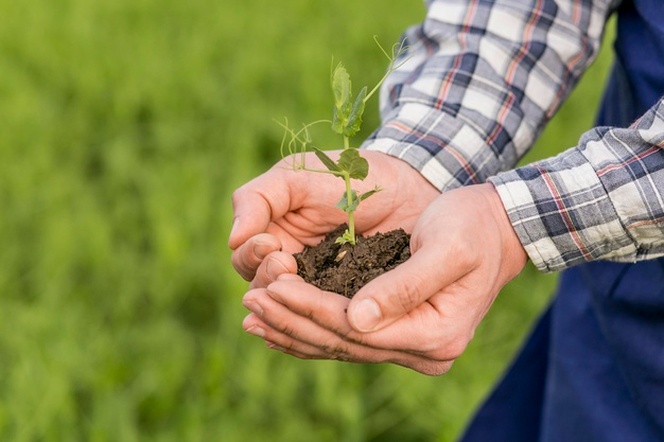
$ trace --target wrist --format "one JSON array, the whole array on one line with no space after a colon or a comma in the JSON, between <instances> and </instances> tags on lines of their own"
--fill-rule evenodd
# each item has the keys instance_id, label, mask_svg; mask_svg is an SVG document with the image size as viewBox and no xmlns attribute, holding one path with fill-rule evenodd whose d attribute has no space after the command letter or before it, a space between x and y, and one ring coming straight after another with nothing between
<instances>
[{"instance_id":1,"label":"wrist","mask_svg":"<svg viewBox=\"0 0 664 442\"><path fill-rule=\"evenodd\" d=\"M525 265L528 259L527 253L515 230L500 196L493 184L489 183L479 185L482 186L490 208L492 216L496 223L501 236L501 241L503 260L506 264L505 268L506 278L511 279L518 275Z\"/></svg>"}]
</instances>

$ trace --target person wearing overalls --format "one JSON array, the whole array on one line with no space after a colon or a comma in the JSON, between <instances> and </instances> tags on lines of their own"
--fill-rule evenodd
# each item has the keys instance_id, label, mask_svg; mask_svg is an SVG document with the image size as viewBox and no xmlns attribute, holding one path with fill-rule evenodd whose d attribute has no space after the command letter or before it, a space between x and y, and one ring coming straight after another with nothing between
<instances>
[{"instance_id":1,"label":"person wearing overalls","mask_svg":"<svg viewBox=\"0 0 664 442\"><path fill-rule=\"evenodd\" d=\"M464 441L496 440L515 441L664 441L664 258L632 263L600 261L581 264L563 271L554 302L539 322L519 356L465 431ZM664 97L664 2L656 0L625 0L618 6L614 65L597 118L597 127L628 128ZM664 176L651 166L652 176L660 190L664 189ZM646 172L635 167L629 172L635 175ZM661 163L663 154L660 150L654 153Z\"/></svg>"}]
</instances>

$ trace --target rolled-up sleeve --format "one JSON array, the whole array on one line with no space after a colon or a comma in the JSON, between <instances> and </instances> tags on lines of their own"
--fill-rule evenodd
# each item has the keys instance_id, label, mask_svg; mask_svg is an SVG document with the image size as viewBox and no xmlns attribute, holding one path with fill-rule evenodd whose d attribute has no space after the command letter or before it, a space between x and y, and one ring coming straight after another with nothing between
<instances>
[{"instance_id":1,"label":"rolled-up sleeve","mask_svg":"<svg viewBox=\"0 0 664 442\"><path fill-rule=\"evenodd\" d=\"M660 101L629 128L598 127L588 132L581 139L579 145L551 158L500 174L490 179L498 191L514 227L534 264L543 271L555 271L588 261L601 260L631 262L664 256L664 99Z\"/></svg>"}]
</instances>

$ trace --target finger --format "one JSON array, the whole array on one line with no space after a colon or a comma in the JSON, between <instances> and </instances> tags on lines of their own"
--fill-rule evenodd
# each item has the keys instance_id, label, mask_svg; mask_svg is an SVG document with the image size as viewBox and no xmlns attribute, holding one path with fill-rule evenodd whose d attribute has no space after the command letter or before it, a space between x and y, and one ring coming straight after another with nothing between
<instances>
[{"instance_id":1,"label":"finger","mask_svg":"<svg viewBox=\"0 0 664 442\"><path fill-rule=\"evenodd\" d=\"M286 278L281 278L267 287L267 294L275 301L284 306L291 312L307 319L320 327L344 337L353 331L345 316L350 300L338 294L322 290L302 280L293 280Z\"/></svg>"},{"instance_id":2,"label":"finger","mask_svg":"<svg viewBox=\"0 0 664 442\"><path fill-rule=\"evenodd\" d=\"M253 312L246 316L242 325L245 332L263 339L269 348L287 353L302 359L324 359L329 357L317 347L303 342L296 341L289 336L283 334L273 329L263 321L260 318L257 314Z\"/></svg>"},{"instance_id":3,"label":"finger","mask_svg":"<svg viewBox=\"0 0 664 442\"><path fill-rule=\"evenodd\" d=\"M291 311L285 306L274 299L265 290L255 289L246 293L243 299L243 305L257 316L248 321L242 326L247 327L258 326L262 337L286 349L292 349L300 353L306 354L312 357L334 359L342 358L346 361L350 359L346 349L346 345L340 337L332 332L319 326L308 318L299 315ZM343 309L339 317L343 320ZM300 282L295 284L308 285ZM258 317L262 323L257 322Z\"/></svg>"},{"instance_id":4,"label":"finger","mask_svg":"<svg viewBox=\"0 0 664 442\"><path fill-rule=\"evenodd\" d=\"M436 360L422 355L410 354L389 350L375 349L348 343L348 351L330 351L304 341L294 339L293 337L280 332L274 329L261 320L256 314L253 313L246 317L243 326L246 332L263 339L269 348L303 359L326 359L357 363L377 363L388 362L412 369L427 375L440 375L448 372L453 364L453 360Z\"/></svg>"},{"instance_id":5,"label":"finger","mask_svg":"<svg viewBox=\"0 0 664 442\"><path fill-rule=\"evenodd\" d=\"M443 288L448 286L456 281L468 272L467 266L455 262L457 256L449 251L442 251L437 247L424 247L414 252L410 259L392 270L381 275L367 284L354 296L348 308L348 321L355 330L365 333L381 329L392 323L423 303Z\"/></svg>"},{"instance_id":6,"label":"finger","mask_svg":"<svg viewBox=\"0 0 664 442\"><path fill-rule=\"evenodd\" d=\"M266 256L281 249L281 243L275 236L263 233L250 238L237 248L233 252L231 256L231 262L236 271L246 280L251 280L256 273L256 271Z\"/></svg>"},{"instance_id":7,"label":"finger","mask_svg":"<svg viewBox=\"0 0 664 442\"><path fill-rule=\"evenodd\" d=\"M253 315L248 316L243 324L246 331L274 344L283 352L308 359L332 359L350 362L369 362L374 363L387 361L413 364L417 361L427 359L419 356L412 356L388 350L369 348L346 341L340 336L308 319L293 313L285 306L270 297L263 297L264 291L254 291L250 296L249 292L243 301L245 306L252 311ZM331 293L335 298L340 296Z\"/></svg>"},{"instance_id":8,"label":"finger","mask_svg":"<svg viewBox=\"0 0 664 442\"><path fill-rule=\"evenodd\" d=\"M306 238L306 234L302 235L298 238L295 236L301 232L294 232L291 225L289 230L280 225L279 221L275 222L270 222L267 228L266 232L278 238L281 242L282 250L294 253L301 251L303 246L303 242Z\"/></svg>"},{"instance_id":9,"label":"finger","mask_svg":"<svg viewBox=\"0 0 664 442\"><path fill-rule=\"evenodd\" d=\"M440 361L452 361L461 355L472 338L472 333L466 325L465 317L459 318L458 307L454 305L456 297L446 293L437 295L436 303L424 302L415 310L403 316L388 327L369 333L360 333L351 328L344 315L339 316L339 312L349 304L345 297L328 292L312 293L311 286L305 283L288 283L282 281L269 285L267 294L278 302L287 306L288 310L301 316L309 318L320 327L329 330L347 342L378 350L388 350ZM303 334L303 339L307 340L307 334Z\"/></svg>"},{"instance_id":10,"label":"finger","mask_svg":"<svg viewBox=\"0 0 664 442\"><path fill-rule=\"evenodd\" d=\"M232 196L233 212L233 223L228 244L230 248L234 250L254 235L265 232L272 221L284 215L289 209L290 204L289 187L287 180L280 178L279 168L274 168L246 184L235 191Z\"/></svg>"},{"instance_id":11,"label":"finger","mask_svg":"<svg viewBox=\"0 0 664 442\"><path fill-rule=\"evenodd\" d=\"M233 250L235 250L252 236L266 231L272 216L272 212L269 203L262 195L248 191L243 191L242 188L233 194L233 213L234 211L233 223L229 237L228 245Z\"/></svg>"},{"instance_id":12,"label":"finger","mask_svg":"<svg viewBox=\"0 0 664 442\"><path fill-rule=\"evenodd\" d=\"M283 304L277 301L268 290L255 290L247 293L243 299L243 304L258 316L263 323L261 328L264 339L271 341L288 350L292 350L315 358L338 359L346 361L382 362L395 357L388 351L368 348L344 340L343 336L319 325L309 317L299 315ZM352 330L345 321L344 306L348 304L348 299L332 293L321 291L310 285L300 281L281 281L275 286L282 290L295 289L295 297L304 297L310 299L314 304L318 304L317 299L328 297L327 301L336 307L328 308L339 323L345 323L345 330Z\"/></svg>"},{"instance_id":13,"label":"finger","mask_svg":"<svg viewBox=\"0 0 664 442\"><path fill-rule=\"evenodd\" d=\"M271 286L274 292L263 290L254 290L247 293L242 303L254 313L245 319L243 326L247 332L254 334L275 345L282 351L300 358L313 359L334 359L352 362L376 363L388 362L407 367L428 375L438 375L447 372L452 364L453 360L437 360L422 354L402 352L391 349L375 348L349 340L317 324L314 319L318 319L314 313L309 313L303 317L291 311L292 305L285 306L274 298L289 298L289 302L295 299L315 299L311 291L305 289L311 285L300 282L295 284L290 284L276 283ZM339 295L327 292L322 292L318 294L329 295L330 299L347 300ZM283 292L293 292L292 297L285 296ZM295 318L305 319L312 315L312 320L298 320ZM343 315L332 315L341 317L340 322L343 322ZM320 309L315 309L319 315ZM347 324L346 329L351 330Z\"/></svg>"},{"instance_id":14,"label":"finger","mask_svg":"<svg viewBox=\"0 0 664 442\"><path fill-rule=\"evenodd\" d=\"M328 317L333 318L336 328L344 328L349 331L353 330L347 323L344 312L348 303L348 299L338 295L320 290L313 286L302 281L281 280L272 284L266 289L254 289L247 292L242 301L244 306L256 314L265 322L272 327L296 339L312 343L322 341L329 337L333 332L316 324L309 316L304 316L290 310L288 306L278 301L279 296L274 296L270 291L274 289L293 291L293 297L302 297L308 299L312 304L320 306L316 309L321 312L327 311ZM308 334L301 333L306 328ZM315 328L309 327L309 324L314 324Z\"/></svg>"},{"instance_id":15,"label":"finger","mask_svg":"<svg viewBox=\"0 0 664 442\"><path fill-rule=\"evenodd\" d=\"M282 275L295 275L297 271L297 264L294 257L291 254L279 251L276 251L269 254L260 264L250 285L250 288L262 288L266 287L271 283L282 277Z\"/></svg>"},{"instance_id":16,"label":"finger","mask_svg":"<svg viewBox=\"0 0 664 442\"><path fill-rule=\"evenodd\" d=\"M278 280L283 281L304 281L304 279L298 275L297 274L287 273L282 273L278 278Z\"/></svg>"}]
</instances>

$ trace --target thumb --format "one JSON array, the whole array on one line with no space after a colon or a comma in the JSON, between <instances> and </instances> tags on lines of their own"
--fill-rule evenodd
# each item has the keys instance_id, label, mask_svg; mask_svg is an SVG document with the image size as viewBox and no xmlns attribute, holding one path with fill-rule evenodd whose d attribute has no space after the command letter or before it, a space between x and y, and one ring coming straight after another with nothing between
<instances>
[{"instance_id":1,"label":"thumb","mask_svg":"<svg viewBox=\"0 0 664 442\"><path fill-rule=\"evenodd\" d=\"M447 253L441 253L440 248L430 247L420 249L413 254L411 258L394 269L379 276L360 289L350 302L347 314L350 325L358 332L369 332L381 329L396 321L426 301L432 296L461 277L458 271L450 260L442 258Z\"/></svg>"},{"instance_id":2,"label":"thumb","mask_svg":"<svg viewBox=\"0 0 664 442\"><path fill-rule=\"evenodd\" d=\"M262 195L244 188L237 189L232 197L233 207L233 222L228 242L229 247L234 250L244 243L251 237L255 235L266 231L272 216L270 206L268 202Z\"/></svg>"},{"instance_id":3,"label":"thumb","mask_svg":"<svg viewBox=\"0 0 664 442\"><path fill-rule=\"evenodd\" d=\"M264 174L254 179L236 190L232 195L233 213L233 222L228 243L229 247L234 250L244 243L251 237L266 231L271 221L284 215L289 209L291 199L289 183L286 179L280 179L279 169L274 168Z\"/></svg>"}]
</instances>

